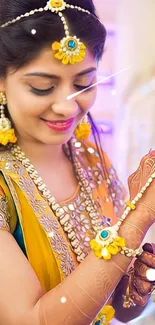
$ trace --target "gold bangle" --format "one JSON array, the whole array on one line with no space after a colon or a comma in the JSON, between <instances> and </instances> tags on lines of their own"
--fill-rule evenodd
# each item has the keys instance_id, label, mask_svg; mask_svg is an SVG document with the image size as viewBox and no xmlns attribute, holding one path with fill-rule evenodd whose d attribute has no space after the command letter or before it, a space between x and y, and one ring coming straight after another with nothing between
<instances>
[{"instance_id":1,"label":"gold bangle","mask_svg":"<svg viewBox=\"0 0 155 325\"><path fill-rule=\"evenodd\" d=\"M138 230L144 235L146 235L144 233L139 227L128 221L126 221L126 224L128 224L132 226Z\"/></svg>"}]
</instances>

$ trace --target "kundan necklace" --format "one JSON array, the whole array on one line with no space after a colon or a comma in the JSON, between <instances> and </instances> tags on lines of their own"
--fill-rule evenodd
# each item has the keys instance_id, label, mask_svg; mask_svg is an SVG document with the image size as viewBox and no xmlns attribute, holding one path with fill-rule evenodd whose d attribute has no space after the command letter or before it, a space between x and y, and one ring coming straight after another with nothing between
<instances>
[{"instance_id":1,"label":"kundan necklace","mask_svg":"<svg viewBox=\"0 0 155 325\"><path fill-rule=\"evenodd\" d=\"M76 255L78 262L82 262L86 257L86 253L84 253L80 242L76 235L76 233L73 228L72 223L70 216L64 209L57 201L53 196L51 192L47 188L42 179L39 175L35 168L31 163L19 146L13 145L11 149L12 154L26 169L29 175L41 193L43 197L48 203L50 207L55 214L68 237L71 244L72 249ZM79 183L80 189L80 194L84 199L85 208L89 216L91 223L92 228L94 232L94 235L103 228L102 222L100 220L100 214L98 210L98 207L93 199L92 190L88 180L85 176L86 172L79 161L75 155L73 158L73 162L77 178Z\"/></svg>"}]
</instances>

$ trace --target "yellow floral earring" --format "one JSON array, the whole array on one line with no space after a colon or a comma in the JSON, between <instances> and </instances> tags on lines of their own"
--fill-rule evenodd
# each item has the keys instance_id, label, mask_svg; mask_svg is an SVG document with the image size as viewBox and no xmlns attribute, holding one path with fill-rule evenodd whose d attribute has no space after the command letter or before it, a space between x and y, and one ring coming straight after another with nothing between
<instances>
[{"instance_id":1,"label":"yellow floral earring","mask_svg":"<svg viewBox=\"0 0 155 325\"><path fill-rule=\"evenodd\" d=\"M75 131L75 135L78 140L84 140L88 139L92 132L91 125L88 120L88 116L86 115L85 114L84 118L83 118L78 126Z\"/></svg>"},{"instance_id":2,"label":"yellow floral earring","mask_svg":"<svg viewBox=\"0 0 155 325\"><path fill-rule=\"evenodd\" d=\"M11 127L11 123L9 119L5 117L4 111L5 109L4 105L8 104L7 103L7 100L5 94L1 92L0 93L0 144L1 144L5 146L9 143L14 143L18 140L17 139L15 135L14 129Z\"/></svg>"}]
</instances>

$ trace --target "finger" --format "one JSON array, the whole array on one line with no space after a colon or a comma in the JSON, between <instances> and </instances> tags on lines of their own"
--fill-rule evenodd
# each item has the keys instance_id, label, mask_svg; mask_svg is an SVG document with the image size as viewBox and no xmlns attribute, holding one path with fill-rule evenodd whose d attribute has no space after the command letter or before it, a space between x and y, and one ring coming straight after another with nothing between
<instances>
[{"instance_id":1,"label":"finger","mask_svg":"<svg viewBox=\"0 0 155 325\"><path fill-rule=\"evenodd\" d=\"M143 252L138 258L138 260L145 264L149 267L155 269L155 255L148 252Z\"/></svg>"},{"instance_id":2,"label":"finger","mask_svg":"<svg viewBox=\"0 0 155 325\"><path fill-rule=\"evenodd\" d=\"M149 267L137 259L134 264L134 275L141 278L141 279L145 281L149 281L146 276L146 273L149 268Z\"/></svg>"},{"instance_id":3,"label":"finger","mask_svg":"<svg viewBox=\"0 0 155 325\"><path fill-rule=\"evenodd\" d=\"M155 255L155 244L151 243L146 243L143 245L143 249L144 251Z\"/></svg>"},{"instance_id":4,"label":"finger","mask_svg":"<svg viewBox=\"0 0 155 325\"><path fill-rule=\"evenodd\" d=\"M150 295L141 296L137 291L136 288L133 287L132 290L130 289L131 290L131 294L130 296L136 306L140 306L142 307L146 305L150 297Z\"/></svg>"},{"instance_id":5,"label":"finger","mask_svg":"<svg viewBox=\"0 0 155 325\"><path fill-rule=\"evenodd\" d=\"M152 283L150 282L144 281L146 280L141 280L140 278L135 276L133 281L134 285L134 286L139 294L142 296L147 296L145 295L151 294L153 287Z\"/></svg>"}]
</instances>

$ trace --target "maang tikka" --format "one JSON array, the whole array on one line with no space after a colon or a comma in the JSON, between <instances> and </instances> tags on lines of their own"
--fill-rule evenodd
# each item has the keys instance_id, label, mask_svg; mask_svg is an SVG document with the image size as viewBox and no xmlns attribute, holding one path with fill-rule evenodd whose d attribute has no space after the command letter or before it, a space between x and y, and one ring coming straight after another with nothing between
<instances>
[{"instance_id":1,"label":"maang tikka","mask_svg":"<svg viewBox=\"0 0 155 325\"><path fill-rule=\"evenodd\" d=\"M46 11L50 11L54 14L58 14L61 20L64 27L65 36L62 40L58 41L55 41L52 45L52 49L54 52L54 57L59 60L65 65L70 64L75 64L83 61L86 55L86 46L82 41L81 43L80 39L75 36L71 36L70 34L68 25L63 13L67 8L90 14L90 12L89 11L78 6L71 5L66 3L66 1L62 0L48 0L46 6L38 9L31 10L31 11L21 15L10 21L9 21L1 26L1 28L4 28L9 26L19 21L24 18L27 18L37 13L40 13Z\"/></svg>"}]
</instances>

